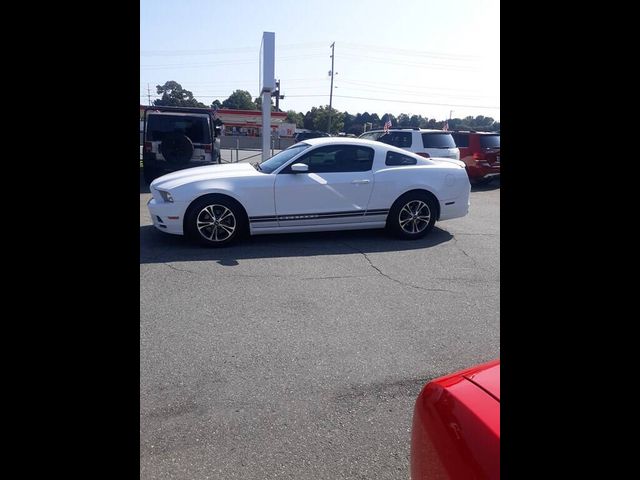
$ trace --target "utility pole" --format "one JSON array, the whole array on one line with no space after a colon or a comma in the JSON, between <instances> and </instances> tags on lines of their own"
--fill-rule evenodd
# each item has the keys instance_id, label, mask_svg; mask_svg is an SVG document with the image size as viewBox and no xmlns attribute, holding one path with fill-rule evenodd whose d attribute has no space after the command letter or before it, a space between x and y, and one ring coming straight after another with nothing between
<instances>
[{"instance_id":1,"label":"utility pole","mask_svg":"<svg viewBox=\"0 0 640 480\"><path fill-rule=\"evenodd\" d=\"M275 83L276 88L274 92L270 95L276 98L275 109L276 113L280 111L279 106L279 101L280 99L284 99L285 97L284 95L280 95L280 81L278 78Z\"/></svg>"},{"instance_id":2,"label":"utility pole","mask_svg":"<svg viewBox=\"0 0 640 480\"><path fill-rule=\"evenodd\" d=\"M151 103L150 94L150 88L148 83L148 104L150 107Z\"/></svg>"},{"instance_id":3,"label":"utility pole","mask_svg":"<svg viewBox=\"0 0 640 480\"><path fill-rule=\"evenodd\" d=\"M332 48L331 61L332 59L331 68L331 83L329 113L328 126L328 130L327 133L331 134L330 133L331 127L332 105L333 82L334 74L334 50L335 42L334 42L329 46Z\"/></svg>"},{"instance_id":4,"label":"utility pole","mask_svg":"<svg viewBox=\"0 0 640 480\"><path fill-rule=\"evenodd\" d=\"M452 110L450 110L450 113L449 120L451 120L452 112Z\"/></svg>"}]
</instances>

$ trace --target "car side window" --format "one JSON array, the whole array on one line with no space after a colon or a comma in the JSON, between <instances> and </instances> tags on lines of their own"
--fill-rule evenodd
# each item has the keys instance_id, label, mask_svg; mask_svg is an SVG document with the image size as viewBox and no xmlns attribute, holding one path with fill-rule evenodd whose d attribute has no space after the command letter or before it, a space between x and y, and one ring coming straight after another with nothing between
<instances>
[{"instance_id":1,"label":"car side window","mask_svg":"<svg viewBox=\"0 0 640 480\"><path fill-rule=\"evenodd\" d=\"M395 152L389 151L386 156L385 165L391 166L410 165L415 165L418 163L416 158L405 155Z\"/></svg>"},{"instance_id":2,"label":"car side window","mask_svg":"<svg viewBox=\"0 0 640 480\"><path fill-rule=\"evenodd\" d=\"M360 136L361 139L372 140L376 140L383 134L380 132L372 132L370 133L366 133Z\"/></svg>"},{"instance_id":3,"label":"car side window","mask_svg":"<svg viewBox=\"0 0 640 480\"><path fill-rule=\"evenodd\" d=\"M468 147L469 143L468 134L462 133L452 133L452 137L454 138L455 143L457 147Z\"/></svg>"},{"instance_id":4,"label":"car side window","mask_svg":"<svg viewBox=\"0 0 640 480\"><path fill-rule=\"evenodd\" d=\"M401 148L407 148L411 147L412 143L412 132L397 132L391 131L380 136L377 140L381 142Z\"/></svg>"},{"instance_id":5,"label":"car side window","mask_svg":"<svg viewBox=\"0 0 640 480\"><path fill-rule=\"evenodd\" d=\"M374 152L373 148L349 145L333 145L318 148L296 160L295 163L301 163L309 166L309 173L357 172L371 170L373 162ZM279 173L285 174L292 173L290 164Z\"/></svg>"}]
</instances>

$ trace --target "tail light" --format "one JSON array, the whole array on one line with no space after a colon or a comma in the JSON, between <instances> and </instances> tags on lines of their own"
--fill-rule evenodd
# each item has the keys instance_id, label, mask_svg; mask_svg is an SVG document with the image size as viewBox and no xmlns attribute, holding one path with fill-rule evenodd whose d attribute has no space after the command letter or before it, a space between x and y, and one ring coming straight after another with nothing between
<instances>
[{"instance_id":1,"label":"tail light","mask_svg":"<svg viewBox=\"0 0 640 480\"><path fill-rule=\"evenodd\" d=\"M484 154L479 152L477 152L473 154L473 159L476 160L484 160Z\"/></svg>"},{"instance_id":2,"label":"tail light","mask_svg":"<svg viewBox=\"0 0 640 480\"><path fill-rule=\"evenodd\" d=\"M203 144L203 146L205 153L211 153L212 151L212 144Z\"/></svg>"},{"instance_id":3,"label":"tail light","mask_svg":"<svg viewBox=\"0 0 640 480\"><path fill-rule=\"evenodd\" d=\"M427 158L430 158L430 155L428 153L424 152L417 152L417 155Z\"/></svg>"},{"instance_id":4,"label":"tail light","mask_svg":"<svg viewBox=\"0 0 640 480\"><path fill-rule=\"evenodd\" d=\"M146 152L151 152L152 150L152 142L146 142L145 141L144 146Z\"/></svg>"}]
</instances>

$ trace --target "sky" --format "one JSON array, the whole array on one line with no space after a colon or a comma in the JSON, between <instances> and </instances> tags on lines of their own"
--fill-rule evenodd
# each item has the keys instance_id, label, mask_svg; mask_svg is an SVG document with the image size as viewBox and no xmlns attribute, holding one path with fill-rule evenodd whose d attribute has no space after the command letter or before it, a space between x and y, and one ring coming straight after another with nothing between
<instances>
[{"instance_id":1,"label":"sky","mask_svg":"<svg viewBox=\"0 0 640 480\"><path fill-rule=\"evenodd\" d=\"M255 99L259 94L259 52L263 32L275 32L275 77L281 81L281 109L305 113L315 106L329 105L330 98L331 43L335 42L334 84L332 106L341 112L420 115L438 120L483 115L500 121L500 0L406 0L393 2L388 0L277 0L246 0L242 2L211 0L183 0L179 2L162 0L140 0L140 103L144 105L158 97L155 87L173 79L192 93L197 100L209 105L216 99L223 101L236 89L248 90Z\"/></svg>"}]
</instances>

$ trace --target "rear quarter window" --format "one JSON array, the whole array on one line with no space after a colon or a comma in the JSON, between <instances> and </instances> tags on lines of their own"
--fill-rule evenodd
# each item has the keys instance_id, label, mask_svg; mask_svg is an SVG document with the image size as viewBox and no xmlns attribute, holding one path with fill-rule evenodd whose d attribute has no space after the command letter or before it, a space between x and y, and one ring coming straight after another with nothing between
<instances>
[{"instance_id":1,"label":"rear quarter window","mask_svg":"<svg viewBox=\"0 0 640 480\"><path fill-rule=\"evenodd\" d=\"M391 166L412 165L417 165L417 159L409 156L394 152L389 151L386 156L385 165Z\"/></svg>"},{"instance_id":2,"label":"rear quarter window","mask_svg":"<svg viewBox=\"0 0 640 480\"><path fill-rule=\"evenodd\" d=\"M456 144L451 134L449 133L422 133L423 144L424 148L456 148Z\"/></svg>"}]
</instances>

